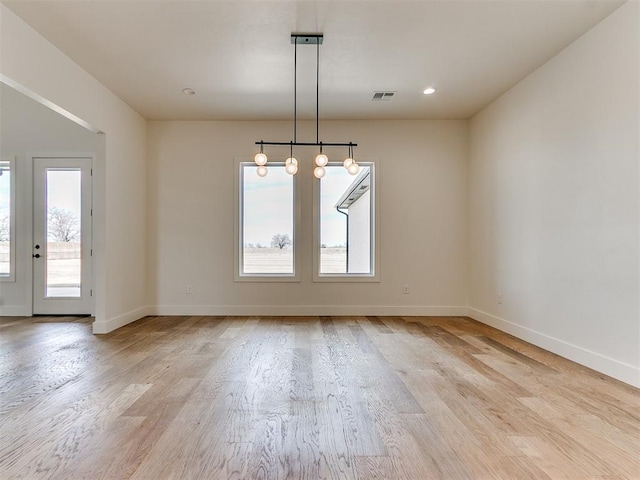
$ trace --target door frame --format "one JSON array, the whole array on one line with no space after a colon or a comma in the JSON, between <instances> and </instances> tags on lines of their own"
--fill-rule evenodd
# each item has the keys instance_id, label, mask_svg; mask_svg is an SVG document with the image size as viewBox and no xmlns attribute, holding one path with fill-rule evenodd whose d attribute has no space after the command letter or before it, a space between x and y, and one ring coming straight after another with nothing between
<instances>
[{"instance_id":1,"label":"door frame","mask_svg":"<svg viewBox=\"0 0 640 480\"><path fill-rule=\"evenodd\" d=\"M25 212L27 217L27 229L25 238L29 247L26 254L28 255L27 264L28 262L25 294L28 301L29 317L34 314L34 264L35 259L32 256L34 241L34 211L35 177L34 160L39 158L58 159L90 159L92 171L95 167L96 163L96 152L27 152L26 157L26 168L24 173L27 179L24 195ZM90 315L95 317L96 310L95 279L95 251L90 258L92 263L90 277L92 293L90 305ZM91 209L93 212L94 206L95 188L94 175L92 174L90 179L91 193ZM90 215L91 244L90 248L93 250L95 228L93 215Z\"/></svg>"}]
</instances>

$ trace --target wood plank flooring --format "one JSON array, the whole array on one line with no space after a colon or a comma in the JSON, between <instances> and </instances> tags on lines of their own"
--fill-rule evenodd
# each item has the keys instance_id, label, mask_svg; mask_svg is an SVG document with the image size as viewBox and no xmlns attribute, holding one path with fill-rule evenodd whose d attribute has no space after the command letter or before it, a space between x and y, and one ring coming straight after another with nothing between
<instances>
[{"instance_id":1,"label":"wood plank flooring","mask_svg":"<svg viewBox=\"0 0 640 480\"><path fill-rule=\"evenodd\" d=\"M104 336L91 335L91 318L0 318L0 479L133 479L137 480L188 479L391 479L398 480L461 479L500 480L525 479L640 480L640 391L466 318L408 317L148 317Z\"/></svg>"}]
</instances>

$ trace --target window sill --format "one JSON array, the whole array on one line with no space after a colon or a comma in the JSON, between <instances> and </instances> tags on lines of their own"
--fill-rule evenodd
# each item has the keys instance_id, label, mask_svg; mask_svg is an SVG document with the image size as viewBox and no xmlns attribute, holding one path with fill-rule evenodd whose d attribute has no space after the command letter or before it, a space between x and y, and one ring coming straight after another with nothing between
<instances>
[{"instance_id":1,"label":"window sill","mask_svg":"<svg viewBox=\"0 0 640 480\"><path fill-rule=\"evenodd\" d=\"M300 283L300 279L298 276L288 275L276 275L278 274L270 275L266 274L256 275L241 275L237 274L234 279L234 282L245 283Z\"/></svg>"},{"instance_id":2,"label":"window sill","mask_svg":"<svg viewBox=\"0 0 640 480\"><path fill-rule=\"evenodd\" d=\"M313 281L315 283L380 283L380 278L376 275L360 274L338 275L329 274L323 275L319 275L315 274Z\"/></svg>"}]
</instances>

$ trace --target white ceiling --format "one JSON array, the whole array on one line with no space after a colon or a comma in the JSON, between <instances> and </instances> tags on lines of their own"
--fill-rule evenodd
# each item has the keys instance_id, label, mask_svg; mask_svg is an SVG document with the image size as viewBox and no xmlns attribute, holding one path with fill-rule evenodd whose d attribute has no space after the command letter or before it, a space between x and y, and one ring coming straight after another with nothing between
<instances>
[{"instance_id":1,"label":"white ceiling","mask_svg":"<svg viewBox=\"0 0 640 480\"><path fill-rule=\"evenodd\" d=\"M623 0L427 0L299 1L243 0L228 1L208 0L5 0L1 1L147 119L291 119L293 104L293 46L290 42L291 32L323 32L325 37L320 50L320 115L322 119L465 118L473 115L621 5ZM298 103L300 118L315 117L315 46L298 46ZM370 102L374 90L397 91L391 102ZM436 95L424 96L421 91L429 85L438 88ZM184 96L181 91L185 86L197 90L196 96Z\"/></svg>"}]
</instances>

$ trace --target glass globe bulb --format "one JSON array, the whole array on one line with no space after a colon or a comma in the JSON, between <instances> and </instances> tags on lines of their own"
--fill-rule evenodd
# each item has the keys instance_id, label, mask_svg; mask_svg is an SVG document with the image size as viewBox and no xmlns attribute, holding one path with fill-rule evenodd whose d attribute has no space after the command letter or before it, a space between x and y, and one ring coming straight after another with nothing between
<instances>
[{"instance_id":1,"label":"glass globe bulb","mask_svg":"<svg viewBox=\"0 0 640 480\"><path fill-rule=\"evenodd\" d=\"M353 163L354 163L354 161L353 159L349 157L350 158L345 159L343 163L344 167L347 168Z\"/></svg>"},{"instance_id":2,"label":"glass globe bulb","mask_svg":"<svg viewBox=\"0 0 640 480\"><path fill-rule=\"evenodd\" d=\"M266 166L262 165L260 166L258 166L258 168L256 170L257 175L261 177L266 177L268 172L268 170Z\"/></svg>"},{"instance_id":3,"label":"glass globe bulb","mask_svg":"<svg viewBox=\"0 0 640 480\"><path fill-rule=\"evenodd\" d=\"M314 176L319 179L323 178L326 174L326 170L323 166L319 166L314 169Z\"/></svg>"},{"instance_id":4,"label":"glass globe bulb","mask_svg":"<svg viewBox=\"0 0 640 480\"><path fill-rule=\"evenodd\" d=\"M298 168L297 164L291 163L287 163L285 166L285 171L290 175L294 175L297 173L298 169Z\"/></svg>"},{"instance_id":5,"label":"glass globe bulb","mask_svg":"<svg viewBox=\"0 0 640 480\"><path fill-rule=\"evenodd\" d=\"M254 158L256 165L261 166L265 165L267 162L267 158L266 154L262 153L257 153Z\"/></svg>"},{"instance_id":6,"label":"glass globe bulb","mask_svg":"<svg viewBox=\"0 0 640 480\"><path fill-rule=\"evenodd\" d=\"M354 161L352 161L347 168L348 173L352 175L356 175L359 171L359 165Z\"/></svg>"},{"instance_id":7,"label":"glass globe bulb","mask_svg":"<svg viewBox=\"0 0 640 480\"><path fill-rule=\"evenodd\" d=\"M321 153L316 156L315 161L316 165L320 167L324 167L328 163L328 159L327 155Z\"/></svg>"},{"instance_id":8,"label":"glass globe bulb","mask_svg":"<svg viewBox=\"0 0 640 480\"><path fill-rule=\"evenodd\" d=\"M285 165L289 165L290 164L298 166L298 162L296 158L292 157L289 158L287 158L285 162Z\"/></svg>"}]
</instances>

